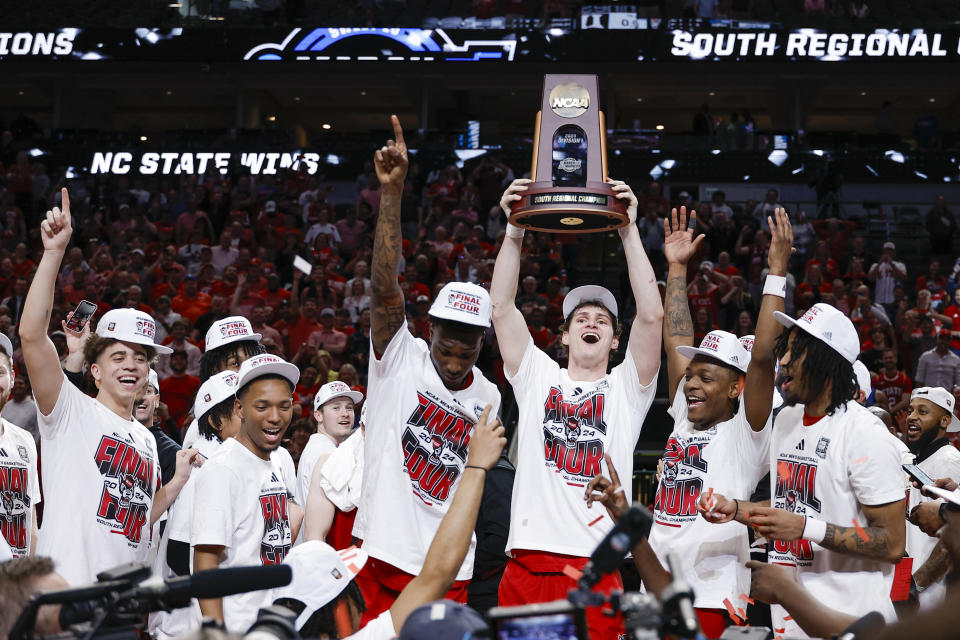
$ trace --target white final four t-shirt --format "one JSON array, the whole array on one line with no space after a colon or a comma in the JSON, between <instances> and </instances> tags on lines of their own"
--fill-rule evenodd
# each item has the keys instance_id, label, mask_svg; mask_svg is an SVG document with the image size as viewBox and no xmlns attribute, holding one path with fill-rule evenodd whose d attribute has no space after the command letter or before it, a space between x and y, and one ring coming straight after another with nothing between
<instances>
[{"instance_id":1,"label":"white final four t-shirt","mask_svg":"<svg viewBox=\"0 0 960 640\"><path fill-rule=\"evenodd\" d=\"M477 367L472 368L466 388L454 391L447 389L434 367L426 341L412 337L405 321L391 339L381 358L371 349L364 449L363 492L358 517L364 518L364 549L370 555L413 575L420 572L427 551L460 482L474 426L487 404L491 405L490 417L499 415L500 395L495 385L485 379ZM457 580L468 580L472 577L475 537L457 575Z\"/></svg>"},{"instance_id":2,"label":"white final four t-shirt","mask_svg":"<svg viewBox=\"0 0 960 640\"><path fill-rule=\"evenodd\" d=\"M508 553L515 549L588 557L613 525L603 506L597 502L588 508L584 499L585 485L599 472L609 476L609 471L601 468L605 454L610 454L619 476L628 487L633 473L633 454L644 420L655 394L655 382L641 386L633 358L629 355L606 376L593 382L572 381L567 372L536 346L530 338L516 374L510 377L519 408L518 431L518 461L512 496L510 529L506 548Z\"/></svg>"},{"instance_id":3,"label":"white final four t-shirt","mask_svg":"<svg viewBox=\"0 0 960 640\"><path fill-rule=\"evenodd\" d=\"M849 401L831 416L824 416L811 425L804 425L804 406L798 405L784 408L775 419L770 456L771 506L815 518L840 527L852 527L855 521L862 527L868 526L861 505L879 506L905 499L905 495L899 450L881 421L858 403ZM814 598L844 613L859 617L873 611L882 613L888 621L897 619L890 597L892 564L859 556L834 552L806 539L788 542L774 541L768 556L769 562L795 567L801 584ZM786 628L785 636L806 637L794 620L783 621L787 614L781 606L770 606L775 628Z\"/></svg>"},{"instance_id":4,"label":"white final four t-shirt","mask_svg":"<svg viewBox=\"0 0 960 640\"><path fill-rule=\"evenodd\" d=\"M281 564L292 544L287 501L289 491L281 466L275 457L265 460L257 456L234 438L228 438L201 468L194 497L191 545L216 545L226 547L219 568ZM272 590L262 590L223 597L224 624L229 631L245 633L255 620L259 608L272 603Z\"/></svg>"},{"instance_id":5,"label":"white final four t-shirt","mask_svg":"<svg viewBox=\"0 0 960 640\"><path fill-rule=\"evenodd\" d=\"M40 496L37 465L37 454L35 442L31 433L0 417L0 538L5 539L14 558L29 556L32 541L33 523L33 509L40 500Z\"/></svg>"},{"instance_id":6,"label":"white final four t-shirt","mask_svg":"<svg viewBox=\"0 0 960 640\"><path fill-rule=\"evenodd\" d=\"M704 430L697 430L687 416L688 407L681 382L669 413L674 417L675 425L667 443L663 460L663 473L657 489L654 511L654 523L649 536L650 545L665 567L667 553L673 553L682 570L682 577L692 586L695 596L694 607L724 609L724 598L737 603L739 595L750 591L750 570L743 565L750 559L747 526L734 521L716 525L703 518L696 509L700 494L711 490L730 499L748 500L759 482L769 469L770 417L761 432L752 431L741 401L740 410L729 420Z\"/></svg>"},{"instance_id":7,"label":"white final four t-shirt","mask_svg":"<svg viewBox=\"0 0 960 640\"><path fill-rule=\"evenodd\" d=\"M315 466L320 458L331 453L337 449L337 443L327 434L318 432L311 435L301 454L297 468L296 476L297 480L295 494L298 504L305 509Z\"/></svg>"},{"instance_id":8,"label":"white final four t-shirt","mask_svg":"<svg viewBox=\"0 0 960 640\"><path fill-rule=\"evenodd\" d=\"M153 500L160 481L155 439L148 429L132 418L124 419L93 398L84 394L64 377L56 404L48 416L38 410L38 423L41 434L42 477L45 505L43 524L39 534L37 554L53 557L59 572L72 587L95 583L97 573L130 562L148 562L151 531L149 523Z\"/></svg>"}]
</instances>

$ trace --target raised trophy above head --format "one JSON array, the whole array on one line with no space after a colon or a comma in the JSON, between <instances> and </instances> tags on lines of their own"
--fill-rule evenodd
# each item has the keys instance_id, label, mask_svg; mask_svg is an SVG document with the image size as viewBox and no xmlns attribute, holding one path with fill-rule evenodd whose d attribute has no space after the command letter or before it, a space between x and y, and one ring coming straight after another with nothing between
<instances>
[{"instance_id":1,"label":"raised trophy above head","mask_svg":"<svg viewBox=\"0 0 960 640\"><path fill-rule=\"evenodd\" d=\"M531 174L532 182L513 206L510 222L516 226L532 230L559 233L586 233L612 230L628 224L627 203L616 198L612 187L606 182L607 174L605 119L598 103L598 80L596 75L545 75L541 111L537 114Z\"/></svg>"}]
</instances>

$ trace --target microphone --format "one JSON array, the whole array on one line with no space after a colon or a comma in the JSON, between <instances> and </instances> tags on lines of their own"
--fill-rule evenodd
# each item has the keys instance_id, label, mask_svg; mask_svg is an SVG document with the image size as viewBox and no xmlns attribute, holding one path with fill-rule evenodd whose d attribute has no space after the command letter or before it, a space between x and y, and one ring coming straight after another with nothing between
<instances>
[{"instance_id":1,"label":"microphone","mask_svg":"<svg viewBox=\"0 0 960 640\"><path fill-rule=\"evenodd\" d=\"M839 640L855 640L870 637L885 626L885 619L879 612L873 611L855 621L845 629L843 633L839 636Z\"/></svg>"},{"instance_id":2,"label":"microphone","mask_svg":"<svg viewBox=\"0 0 960 640\"><path fill-rule=\"evenodd\" d=\"M121 596L121 598L152 600L159 600L173 607L185 606L191 598L216 598L254 591L274 588L288 585L292 579L292 571L290 565L279 565L239 567L201 571L193 574L160 581L142 583Z\"/></svg>"},{"instance_id":3,"label":"microphone","mask_svg":"<svg viewBox=\"0 0 960 640\"><path fill-rule=\"evenodd\" d=\"M652 518L646 510L634 506L628 510L596 548L584 568L579 583L580 589L589 589L598 582L604 575L617 569L621 561L637 542L648 535L652 525Z\"/></svg>"},{"instance_id":4,"label":"microphone","mask_svg":"<svg viewBox=\"0 0 960 640\"><path fill-rule=\"evenodd\" d=\"M690 586L685 581L680 563L674 553L668 553L666 559L669 571L673 579L669 586L661 594L661 602L663 611L670 614L667 625L672 633L680 637L687 638L696 637L699 628L699 621L693 606L694 594Z\"/></svg>"}]
</instances>

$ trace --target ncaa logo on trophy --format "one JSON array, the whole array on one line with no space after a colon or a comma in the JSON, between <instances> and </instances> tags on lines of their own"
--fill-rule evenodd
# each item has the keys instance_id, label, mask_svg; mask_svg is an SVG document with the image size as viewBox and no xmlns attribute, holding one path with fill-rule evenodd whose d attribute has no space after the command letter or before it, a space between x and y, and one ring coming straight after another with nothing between
<instances>
[{"instance_id":1,"label":"ncaa logo on trophy","mask_svg":"<svg viewBox=\"0 0 960 640\"><path fill-rule=\"evenodd\" d=\"M612 187L604 181L608 177L606 152L605 117L598 104L598 80L596 75L545 75L541 111L537 114L531 174L533 181L512 208L511 223L526 229L559 233L578 233L607 231L628 225L627 203L616 198Z\"/></svg>"}]
</instances>

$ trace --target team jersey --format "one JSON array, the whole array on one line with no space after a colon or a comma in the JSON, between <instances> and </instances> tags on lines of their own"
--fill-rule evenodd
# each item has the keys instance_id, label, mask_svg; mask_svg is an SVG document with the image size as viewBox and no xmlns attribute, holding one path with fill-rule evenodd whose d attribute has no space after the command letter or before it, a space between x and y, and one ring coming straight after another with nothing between
<instances>
[{"instance_id":1,"label":"team jersey","mask_svg":"<svg viewBox=\"0 0 960 640\"><path fill-rule=\"evenodd\" d=\"M909 377L901 371L898 371L895 376L889 377L885 371L873 377L872 381L874 390L882 391L887 395L888 406L884 408L889 410L902 400L904 394L909 395L912 389L912 383Z\"/></svg>"},{"instance_id":2,"label":"team jersey","mask_svg":"<svg viewBox=\"0 0 960 640\"><path fill-rule=\"evenodd\" d=\"M365 461L360 512L365 514L364 548L370 555L413 575L420 572L427 551L460 482L474 425L487 405L491 405L490 416L497 416L500 406L500 395L495 385L485 379L478 368L473 367L467 387L454 391L446 388L434 366L426 342L412 336L405 321L391 339L381 358L371 348L364 453ZM457 575L457 580L468 580L473 575L474 539Z\"/></svg>"},{"instance_id":3,"label":"team jersey","mask_svg":"<svg viewBox=\"0 0 960 640\"><path fill-rule=\"evenodd\" d=\"M285 482L282 467L275 457L265 460L257 456L234 438L228 438L201 468L195 493L190 545L216 545L225 547L219 568L281 564L292 544L291 528L288 516L288 495L290 488ZM272 590L259 590L223 598L224 624L229 631L245 633L255 620L259 608L272 603Z\"/></svg>"},{"instance_id":4,"label":"team jersey","mask_svg":"<svg viewBox=\"0 0 960 640\"><path fill-rule=\"evenodd\" d=\"M881 421L859 404L849 401L831 416L825 416L809 426L804 426L804 405L785 407L776 418L772 435L770 465L771 487L771 506L818 519L842 527L868 525L861 505L877 506L903 500L905 495L900 452ZM828 550L811 541L772 542L768 562L795 567L799 581L814 598L844 613L859 617L871 611L879 611L889 620L896 620L890 594L893 564ZM784 622L785 609L771 605L774 627L786 628L785 637L805 635L793 619Z\"/></svg>"},{"instance_id":5,"label":"team jersey","mask_svg":"<svg viewBox=\"0 0 960 640\"><path fill-rule=\"evenodd\" d=\"M30 552L33 529L33 511L40 498L37 464L37 454L35 442L31 434L0 417L0 537L6 540L13 558L26 557Z\"/></svg>"},{"instance_id":6,"label":"team jersey","mask_svg":"<svg viewBox=\"0 0 960 640\"><path fill-rule=\"evenodd\" d=\"M948 444L941 447L917 465L931 478L943 478L960 479L960 451ZM907 522L906 529L906 551L913 560L913 570L914 574L923 565L938 542L938 538L927 535L917 526ZM942 579L930 585L919 594L921 608L928 609L942 602L946 594L946 582ZM910 486L908 499L907 514L920 503L928 501L928 498L922 496L919 490Z\"/></svg>"},{"instance_id":7,"label":"team jersey","mask_svg":"<svg viewBox=\"0 0 960 640\"><path fill-rule=\"evenodd\" d=\"M743 565L750 559L747 527L734 521L718 525L709 522L699 515L696 506L701 493L711 489L729 499L748 500L769 467L770 417L761 432L754 432L746 418L742 403L739 411L729 420L704 430L697 430L687 416L687 403L681 383L669 412L675 421L664 455L663 473L657 489L654 510L654 523L649 536L649 543L665 567L667 553L674 553L695 595L694 607L724 609L723 601L737 602L739 595L750 591L750 570Z\"/></svg>"},{"instance_id":8,"label":"team jersey","mask_svg":"<svg viewBox=\"0 0 960 640\"><path fill-rule=\"evenodd\" d=\"M516 374L510 377L519 408L518 435L518 461L512 496L510 529L506 548L508 553L518 549L588 557L613 525L602 504L595 503L588 508L584 499L585 485L598 473L609 475L609 470L601 468L605 453L609 453L621 479L628 483L633 473L633 452L646 415L655 394L655 383L641 386L633 358L629 355L607 375L593 382L572 381L566 370L537 348L530 338Z\"/></svg>"},{"instance_id":9,"label":"team jersey","mask_svg":"<svg viewBox=\"0 0 960 640\"><path fill-rule=\"evenodd\" d=\"M327 455L336 450L337 444L328 435L321 433L314 433L310 437L300 456L296 477L296 487L295 494L298 504L306 508L307 501L314 469L317 462L320 457Z\"/></svg>"},{"instance_id":10,"label":"team jersey","mask_svg":"<svg viewBox=\"0 0 960 640\"><path fill-rule=\"evenodd\" d=\"M64 377L56 404L47 416L38 410L38 424L41 432L42 484L46 501L43 524L39 536L37 554L53 557L59 572L72 587L94 583L99 572L130 562L144 563L148 560L151 534L149 520L154 497L160 483L160 476L155 439L148 429L132 418L124 419L93 398L84 394Z\"/></svg>"}]
</instances>

